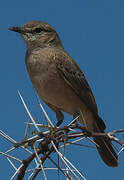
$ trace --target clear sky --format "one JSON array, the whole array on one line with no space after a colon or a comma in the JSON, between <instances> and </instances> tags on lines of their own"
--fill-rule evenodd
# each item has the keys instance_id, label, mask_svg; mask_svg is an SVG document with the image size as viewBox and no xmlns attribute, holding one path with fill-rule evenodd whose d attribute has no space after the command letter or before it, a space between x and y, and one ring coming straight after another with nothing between
<instances>
[{"instance_id":1,"label":"clear sky","mask_svg":"<svg viewBox=\"0 0 124 180\"><path fill-rule=\"evenodd\" d=\"M0 128L17 140L23 139L25 126L24 122L27 121L28 117L20 100L16 90L20 90L28 105L33 115L38 119L42 119L32 86L27 73L24 60L26 49L24 42L18 34L8 31L8 27L13 26L19 26L31 20L40 20L45 21L52 25L57 31L61 38L63 44L68 53L74 58L83 70L92 89L99 108L99 113L106 123L108 131L121 128L124 128L124 46L124 0L63 0L62 1L56 0L26 0L16 1L18 0L9 1L5 0L0 2L0 20L1 24L0 29L0 53L1 51L0 62L0 115L1 123ZM72 147L73 153L69 147L68 150L68 157L85 176L89 180L103 180L105 179L120 180L124 179L123 166L124 168L124 152L119 157L119 168L112 168L106 167L97 154L96 150L83 147ZM9 179L14 171L12 169L6 159L2 157L0 161L1 172L0 175L0 179ZM7 149L3 140L3 138L0 138L0 151ZM55 120L55 117L47 107L45 107L51 119ZM51 179L58 179L54 175ZM69 123L72 117L67 118Z\"/></svg>"}]
</instances>

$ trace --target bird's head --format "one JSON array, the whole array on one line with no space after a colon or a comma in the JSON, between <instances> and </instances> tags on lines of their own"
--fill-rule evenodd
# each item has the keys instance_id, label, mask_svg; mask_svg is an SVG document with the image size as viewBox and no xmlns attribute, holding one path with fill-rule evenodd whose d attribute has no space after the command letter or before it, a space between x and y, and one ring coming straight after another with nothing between
<instances>
[{"instance_id":1,"label":"bird's head","mask_svg":"<svg viewBox=\"0 0 124 180\"><path fill-rule=\"evenodd\" d=\"M36 48L39 47L56 46L62 46L58 35L54 28L50 25L46 23L39 21L32 21L30 22L29 22L20 27L10 27L9 30L17 32L21 34L24 39L25 42L28 49Z\"/></svg>"}]
</instances>

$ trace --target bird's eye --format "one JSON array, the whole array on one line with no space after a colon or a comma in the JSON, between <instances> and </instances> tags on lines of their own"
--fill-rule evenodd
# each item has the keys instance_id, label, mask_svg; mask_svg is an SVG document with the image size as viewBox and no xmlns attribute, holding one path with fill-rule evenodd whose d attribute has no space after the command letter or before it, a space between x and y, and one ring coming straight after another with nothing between
<instances>
[{"instance_id":1,"label":"bird's eye","mask_svg":"<svg viewBox=\"0 0 124 180\"><path fill-rule=\"evenodd\" d=\"M35 31L37 33L39 33L44 30L40 28L36 28Z\"/></svg>"}]
</instances>

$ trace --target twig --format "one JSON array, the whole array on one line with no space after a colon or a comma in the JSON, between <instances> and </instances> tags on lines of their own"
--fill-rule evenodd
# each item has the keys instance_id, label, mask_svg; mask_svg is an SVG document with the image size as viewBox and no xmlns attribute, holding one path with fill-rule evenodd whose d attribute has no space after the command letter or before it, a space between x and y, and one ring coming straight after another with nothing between
<instances>
[{"instance_id":1,"label":"twig","mask_svg":"<svg viewBox=\"0 0 124 180\"><path fill-rule=\"evenodd\" d=\"M18 93L23 104L27 113L32 121L32 124L33 122L35 129L36 127L37 132L40 132L40 130L35 121L28 109L26 105L24 100L19 91L18 92Z\"/></svg>"}]
</instances>

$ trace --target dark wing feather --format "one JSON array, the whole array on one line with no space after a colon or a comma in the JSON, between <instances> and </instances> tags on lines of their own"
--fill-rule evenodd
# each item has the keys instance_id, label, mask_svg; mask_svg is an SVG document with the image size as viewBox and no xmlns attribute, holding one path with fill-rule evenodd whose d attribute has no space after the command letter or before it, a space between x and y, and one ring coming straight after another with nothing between
<instances>
[{"instance_id":1,"label":"dark wing feather","mask_svg":"<svg viewBox=\"0 0 124 180\"><path fill-rule=\"evenodd\" d=\"M97 108L97 106L93 95L89 85L88 84L85 77L83 73L78 66L71 57L66 56L63 60L61 56L60 60L59 58L56 64L57 69L60 75L71 87L80 98L87 106L90 110L96 114L98 113Z\"/></svg>"},{"instance_id":2,"label":"dark wing feather","mask_svg":"<svg viewBox=\"0 0 124 180\"><path fill-rule=\"evenodd\" d=\"M57 70L62 78L63 78L68 84L75 92L85 104L93 113L96 117L96 121L99 127L104 130L105 129L105 125L102 119L100 117L99 119L98 112L96 102L90 87L83 73L80 69L78 65L76 63L68 54L64 53L63 54L61 53L61 58L59 58L60 56L56 56L56 66Z\"/></svg>"}]
</instances>

